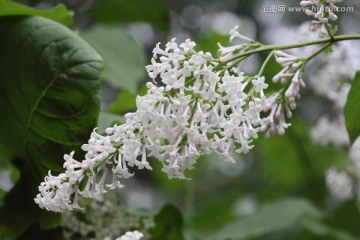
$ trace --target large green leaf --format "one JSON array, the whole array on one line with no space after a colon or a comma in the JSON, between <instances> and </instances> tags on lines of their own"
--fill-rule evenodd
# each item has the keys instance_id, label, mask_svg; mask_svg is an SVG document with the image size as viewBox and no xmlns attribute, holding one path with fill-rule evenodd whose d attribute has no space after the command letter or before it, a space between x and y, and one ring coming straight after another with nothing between
<instances>
[{"instance_id":1,"label":"large green leaf","mask_svg":"<svg viewBox=\"0 0 360 240\"><path fill-rule=\"evenodd\" d=\"M358 71L356 75L349 93L348 96L344 111L347 130L350 138L351 143L355 143L353 142L359 137L360 133L360 103L359 105L360 99L360 71Z\"/></svg>"},{"instance_id":2,"label":"large green leaf","mask_svg":"<svg viewBox=\"0 0 360 240\"><path fill-rule=\"evenodd\" d=\"M240 219L225 226L211 237L210 239L218 240L229 239L246 239L252 237L259 237L298 225L300 220L307 217L318 219L322 217L322 213L309 202L303 199L289 198L265 205L256 212L248 217Z\"/></svg>"},{"instance_id":3,"label":"large green leaf","mask_svg":"<svg viewBox=\"0 0 360 240\"><path fill-rule=\"evenodd\" d=\"M138 83L145 77L145 55L144 51L131 37L124 33L120 27L107 27L102 25L98 25L93 28L83 32L80 35L98 51L105 60L105 80L114 87L123 89L135 92L138 86Z\"/></svg>"},{"instance_id":4,"label":"large green leaf","mask_svg":"<svg viewBox=\"0 0 360 240\"><path fill-rule=\"evenodd\" d=\"M21 178L5 198L0 213L0 229L3 234L18 235L32 224L38 222L42 227L49 228L56 226L59 220L59 216L40 210L33 200L37 192L37 187L44 177L49 169L54 171L61 170L63 161L62 156L72 150L78 150L81 144L87 140L91 130L95 127L99 111L99 98L100 80L103 70L103 62L101 58L88 44L66 27L50 20L40 17L5 17L0 19L0 31L3 35L0 39L0 110L1 114L0 127L0 142L9 152L15 164L21 171Z\"/></svg>"},{"instance_id":5,"label":"large green leaf","mask_svg":"<svg viewBox=\"0 0 360 240\"><path fill-rule=\"evenodd\" d=\"M10 0L1 0L0 3L0 17L5 16L41 16L58 22L61 23L66 26L71 27L72 27L73 23L72 17L71 14L63 4L60 4L56 7L52 9L46 10L42 10L28 7L12 1Z\"/></svg>"},{"instance_id":6,"label":"large green leaf","mask_svg":"<svg viewBox=\"0 0 360 240\"><path fill-rule=\"evenodd\" d=\"M89 13L95 20L106 23L126 23L139 21L144 22L148 22L154 25L158 29L166 33L169 29L169 14L167 9L164 4L161 0L154 0L150 1L146 0L107 0L105 1L99 1L94 7L89 10Z\"/></svg>"}]
</instances>

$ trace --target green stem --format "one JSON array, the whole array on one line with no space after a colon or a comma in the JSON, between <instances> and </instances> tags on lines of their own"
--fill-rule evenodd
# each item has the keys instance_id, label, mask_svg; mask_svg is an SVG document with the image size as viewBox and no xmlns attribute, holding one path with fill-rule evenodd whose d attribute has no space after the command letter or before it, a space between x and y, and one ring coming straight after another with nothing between
<instances>
[{"instance_id":1,"label":"green stem","mask_svg":"<svg viewBox=\"0 0 360 240\"><path fill-rule=\"evenodd\" d=\"M258 76L262 77L260 76L262 76L265 69L270 60L274 53L274 51L272 51L267 57L264 62L260 70L259 71Z\"/></svg>"},{"instance_id":2,"label":"green stem","mask_svg":"<svg viewBox=\"0 0 360 240\"><path fill-rule=\"evenodd\" d=\"M236 61L231 65L226 67L225 69L231 69L247 58L248 56L241 58Z\"/></svg>"},{"instance_id":3,"label":"green stem","mask_svg":"<svg viewBox=\"0 0 360 240\"><path fill-rule=\"evenodd\" d=\"M331 33L331 29L329 28L328 23L322 23L326 25L325 26L327 32L329 36L332 40L334 39L334 35ZM329 10L327 10L331 7L329 3L326 2L325 5L326 6L325 9L326 9L324 17L327 18L328 18L330 14L329 15Z\"/></svg>"},{"instance_id":4,"label":"green stem","mask_svg":"<svg viewBox=\"0 0 360 240\"><path fill-rule=\"evenodd\" d=\"M240 58L262 52L276 50L283 50L287 49L300 48L308 46L321 44L328 43L332 43L341 41L352 40L360 40L360 35L344 35L340 36L337 36L320 39L311 41L304 42L291 44L277 45L265 45L256 49L236 55L222 62L218 65L217 64L216 68L220 68L228 63Z\"/></svg>"},{"instance_id":5,"label":"green stem","mask_svg":"<svg viewBox=\"0 0 360 240\"><path fill-rule=\"evenodd\" d=\"M194 107L192 109L191 114L189 120L189 127L192 122L193 118L195 114L195 112L199 98L200 97L196 97L195 100Z\"/></svg>"},{"instance_id":6,"label":"green stem","mask_svg":"<svg viewBox=\"0 0 360 240\"><path fill-rule=\"evenodd\" d=\"M87 173L95 172L95 174L99 167L100 167L107 161L110 159L115 157L117 153L119 148L116 148L116 151L113 153L109 155L109 156L102 160L97 163L91 168L84 170L84 175L86 176L89 174Z\"/></svg>"},{"instance_id":7,"label":"green stem","mask_svg":"<svg viewBox=\"0 0 360 240\"><path fill-rule=\"evenodd\" d=\"M329 36L333 41L334 39L334 37L331 32L328 26L326 25L325 25L327 32Z\"/></svg>"},{"instance_id":8,"label":"green stem","mask_svg":"<svg viewBox=\"0 0 360 240\"><path fill-rule=\"evenodd\" d=\"M309 61L313 58L317 56L317 55L321 53L333 44L331 42L324 45L324 46L317 51L312 54L308 57L306 58L305 63Z\"/></svg>"}]
</instances>

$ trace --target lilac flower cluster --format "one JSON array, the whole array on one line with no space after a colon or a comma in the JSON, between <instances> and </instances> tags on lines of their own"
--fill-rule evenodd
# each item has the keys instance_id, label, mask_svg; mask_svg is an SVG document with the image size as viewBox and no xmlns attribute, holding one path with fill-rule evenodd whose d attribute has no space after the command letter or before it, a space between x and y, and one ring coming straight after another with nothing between
<instances>
[{"instance_id":1,"label":"lilac flower cluster","mask_svg":"<svg viewBox=\"0 0 360 240\"><path fill-rule=\"evenodd\" d=\"M74 152L64 156L66 172L54 177L49 173L39 188L40 193L36 196L35 201L42 208L57 212L81 208L78 204L79 196L90 198L112 189L124 187L119 180L132 177L134 168L153 170L148 161L150 156L162 163L162 170L171 178L186 179L185 171L193 169L200 155L215 153L223 161L234 162L233 156L234 152L246 154L254 147L252 141L258 137L259 131L266 131L267 136L274 133L282 134L289 125L285 121L285 115L290 118L295 107L295 98L299 97L300 86L304 85L301 79L303 60L279 51L275 52L276 60L284 69L274 78L275 82L280 81L287 87L277 92L268 94L264 93L268 86L264 77L259 75L248 76L238 67L238 63L244 60L248 56L236 58L240 54L262 46L261 44L242 36L235 27L230 33L230 40L238 39L245 42L238 45L224 48L220 46L220 58L215 60L210 53L194 51L195 43L188 40L178 45L174 39L167 43L163 50L158 43L154 50L150 65L145 68L153 82L147 82L147 94L136 98L137 112L125 114L126 123L106 129L106 135L102 136L94 130L88 142L81 147L86 153L84 160L78 161L73 158ZM108 175L112 181L107 184Z\"/></svg>"},{"instance_id":2,"label":"lilac flower cluster","mask_svg":"<svg viewBox=\"0 0 360 240\"><path fill-rule=\"evenodd\" d=\"M316 6L317 11L315 11L308 9L306 10L306 14L310 16L314 16L317 20L313 20L311 26L311 31L315 31L319 30L319 38L323 38L329 35L329 30L333 26L329 23L330 19L332 21L336 21L337 19L337 15L333 12L337 12L338 7L334 4L342 2L344 0L305 0L300 2L300 5L304 7L311 6L311 5Z\"/></svg>"},{"instance_id":3,"label":"lilac flower cluster","mask_svg":"<svg viewBox=\"0 0 360 240\"><path fill-rule=\"evenodd\" d=\"M262 130L266 132L267 137L276 132L281 135L285 133L285 129L291 125L286 122L286 117L291 118L293 114L292 115L292 111L296 109L296 99L300 99L300 88L305 87L305 83L302 79L302 75L303 69L305 63L305 59L293 56L282 51L275 51L275 55L277 63L283 67L281 71L272 78L274 83L280 82L286 86L281 91L277 92L270 97L267 105L264 111L271 111L267 119L267 124L263 126Z\"/></svg>"}]
</instances>

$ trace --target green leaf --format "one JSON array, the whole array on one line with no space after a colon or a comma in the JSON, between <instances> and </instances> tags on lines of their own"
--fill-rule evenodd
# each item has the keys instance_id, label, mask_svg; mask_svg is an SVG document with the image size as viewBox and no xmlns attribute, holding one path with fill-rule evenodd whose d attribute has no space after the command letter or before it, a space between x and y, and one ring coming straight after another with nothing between
<instances>
[{"instance_id":1,"label":"green leaf","mask_svg":"<svg viewBox=\"0 0 360 240\"><path fill-rule=\"evenodd\" d=\"M0 31L3 35L0 39L0 95L2 99L0 103L0 110L2 114L0 125L0 142L10 152L15 164L21 171L20 179L4 200L4 204L0 210L0 232L10 235L17 236L37 222L44 227L52 227L58 224L59 216L40 209L33 200L37 193L39 184L45 176L48 170L61 171L63 162L63 154L75 150L79 150L82 143L86 141L96 123L99 111L99 93L103 68L103 62L101 58L89 45L70 30L62 25L42 17L5 17L0 19Z\"/></svg>"},{"instance_id":2,"label":"green leaf","mask_svg":"<svg viewBox=\"0 0 360 240\"><path fill-rule=\"evenodd\" d=\"M339 206L335 210L328 214L329 222L330 223L332 228L337 228L349 231L351 233L357 236L360 236L360 230L359 226L360 220L360 212L358 199L354 198L347 201L343 203Z\"/></svg>"},{"instance_id":3,"label":"green leaf","mask_svg":"<svg viewBox=\"0 0 360 240\"><path fill-rule=\"evenodd\" d=\"M3 168L4 165L6 165L5 161L7 161L11 158L11 154L8 150L4 145L0 143L0 169Z\"/></svg>"},{"instance_id":4,"label":"green leaf","mask_svg":"<svg viewBox=\"0 0 360 240\"><path fill-rule=\"evenodd\" d=\"M284 190L291 189L302 184L306 178L304 167L305 167L303 162L304 160L298 151L298 147L295 142L290 136L285 134L284 136L280 136L276 135L269 139L265 139L267 141L259 145L260 154L261 166L262 175L267 179L272 181L276 185L278 189Z\"/></svg>"},{"instance_id":5,"label":"green leaf","mask_svg":"<svg viewBox=\"0 0 360 240\"><path fill-rule=\"evenodd\" d=\"M355 240L359 239L352 236L348 233L348 232L331 227L316 219L304 218L301 222L304 228L314 234L318 237L331 237L335 239L342 240Z\"/></svg>"},{"instance_id":6,"label":"green leaf","mask_svg":"<svg viewBox=\"0 0 360 240\"><path fill-rule=\"evenodd\" d=\"M2 199L6 194L8 192L0 187L0 199Z\"/></svg>"},{"instance_id":7,"label":"green leaf","mask_svg":"<svg viewBox=\"0 0 360 240\"><path fill-rule=\"evenodd\" d=\"M346 126L351 143L354 143L357 138L359 137L360 133L360 104L359 106L360 98L360 71L358 71L352 84L352 86L348 95L347 101L344 109L345 119Z\"/></svg>"},{"instance_id":8,"label":"green leaf","mask_svg":"<svg viewBox=\"0 0 360 240\"><path fill-rule=\"evenodd\" d=\"M169 28L169 14L167 9L161 1L135 0L108 0L104 1L99 1L94 7L89 10L89 14L98 22L111 23L128 23L140 21L143 22L148 22L152 23L155 27L163 32L168 32Z\"/></svg>"},{"instance_id":9,"label":"green leaf","mask_svg":"<svg viewBox=\"0 0 360 240\"><path fill-rule=\"evenodd\" d=\"M214 33L214 34L204 37L206 38L201 38L196 41L197 45L197 49L201 49L201 51L213 53L215 56L217 53L218 47L218 43L219 43L224 46L225 45L226 46L229 42L229 36L225 35L217 34L219 33Z\"/></svg>"},{"instance_id":10,"label":"green leaf","mask_svg":"<svg viewBox=\"0 0 360 240\"><path fill-rule=\"evenodd\" d=\"M99 25L87 31L79 33L80 35L96 49L105 60L105 79L111 86L135 92L138 86L138 83L145 77L145 54L143 49L129 36L123 32L121 28L117 27L108 27L101 25Z\"/></svg>"},{"instance_id":11,"label":"green leaf","mask_svg":"<svg viewBox=\"0 0 360 240\"><path fill-rule=\"evenodd\" d=\"M60 23L68 27L73 27L73 22L72 15L67 9L65 5L61 4L52 9L46 10L42 10L29 7L20 4L9 0L0 0L0 17L7 16L41 16L52 20Z\"/></svg>"},{"instance_id":12,"label":"green leaf","mask_svg":"<svg viewBox=\"0 0 360 240\"><path fill-rule=\"evenodd\" d=\"M322 217L322 213L309 202L304 199L288 198L290 199L285 199L272 203L270 203L262 207L256 212L248 217L242 218L225 226L213 235L210 239L218 240L229 239L244 239L252 237L259 237L296 226L302 218L307 217L318 219Z\"/></svg>"},{"instance_id":13,"label":"green leaf","mask_svg":"<svg viewBox=\"0 0 360 240\"><path fill-rule=\"evenodd\" d=\"M273 56L272 56L266 66L264 70L263 76L265 77L266 81L267 84L269 85L267 91L271 92L275 92L280 90L283 89L283 83L282 85L279 81L278 83L274 83L272 80L275 75L279 73L282 69L280 65L276 62L276 58ZM263 61L268 56L266 55L264 55Z\"/></svg>"},{"instance_id":14,"label":"green leaf","mask_svg":"<svg viewBox=\"0 0 360 240\"><path fill-rule=\"evenodd\" d=\"M155 227L149 230L150 236L151 234L151 239L172 240L182 240L184 239L182 231L183 227L183 221L181 212L175 207L171 205L166 205L161 211L158 215L156 215L154 219L155 223Z\"/></svg>"},{"instance_id":15,"label":"green leaf","mask_svg":"<svg viewBox=\"0 0 360 240\"><path fill-rule=\"evenodd\" d=\"M266 187L268 197L278 197L286 192L293 192L295 189L313 200L314 202L321 201L327 194L324 183L324 172L332 166L336 166L342 169L349 167L351 162L346 151L328 147L325 148L321 146L313 144L309 135L309 126L292 118L292 126L288 128L285 135L281 136L273 136L268 139L260 138L255 144L259 153L259 160L261 175L267 183L264 187Z\"/></svg>"},{"instance_id":16,"label":"green leaf","mask_svg":"<svg viewBox=\"0 0 360 240\"><path fill-rule=\"evenodd\" d=\"M120 92L117 97L116 101L109 106L108 112L116 114L124 114L131 111L136 111L136 97L139 96L143 96L147 93L147 89L146 85L143 85L139 90L137 94L135 94L129 91L125 90Z\"/></svg>"},{"instance_id":17,"label":"green leaf","mask_svg":"<svg viewBox=\"0 0 360 240\"><path fill-rule=\"evenodd\" d=\"M191 226L198 231L205 232L213 232L213 230L218 228L223 224L230 221L234 220L234 205L239 199L239 193L230 194L223 196L219 195L217 199L212 199L207 203L201 206L196 209L196 214L191 219Z\"/></svg>"},{"instance_id":18,"label":"green leaf","mask_svg":"<svg viewBox=\"0 0 360 240\"><path fill-rule=\"evenodd\" d=\"M127 112L136 110L136 97L137 95L135 93L125 90L119 93L115 102L112 103L109 107L108 112L116 114L123 114Z\"/></svg>"}]
</instances>

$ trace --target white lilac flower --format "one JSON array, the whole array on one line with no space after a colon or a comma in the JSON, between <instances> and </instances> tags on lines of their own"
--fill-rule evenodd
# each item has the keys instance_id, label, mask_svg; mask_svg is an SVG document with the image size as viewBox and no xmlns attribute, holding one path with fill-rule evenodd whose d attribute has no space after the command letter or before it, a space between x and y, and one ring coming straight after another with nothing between
<instances>
[{"instance_id":1,"label":"white lilac flower","mask_svg":"<svg viewBox=\"0 0 360 240\"><path fill-rule=\"evenodd\" d=\"M79 196L88 198L96 196L111 189L124 187L119 181L131 177L135 169L153 169L148 161L150 156L161 162L163 171L171 178L186 179L186 170L192 170L200 155L215 153L224 161L234 162L233 156L234 152L246 154L254 147L252 143L257 137L261 128L269 134L277 132L282 134L289 124L285 123L285 114L291 118L291 109L295 109L295 98L299 98L299 90L303 83L301 79L302 69L302 59L290 56L279 51L275 54L279 63L285 68L278 76L285 85L287 90L275 93L268 98L264 92L268 86L263 76L247 76L237 68L238 61L223 62L213 58L210 53L198 52L194 51L195 43L189 40L179 45L173 39L162 49L158 43L154 50L150 65L145 68L153 81L147 83L147 94L136 98L137 111L125 115L126 123L108 128L104 137L93 130L88 143L81 147L86 152L84 161L73 160L74 153L64 156L66 172L55 177L49 174L39 188L40 193L36 196L35 201L40 207L54 211L62 211L80 208L78 201ZM238 45L243 51L259 47L259 43L253 42L246 45ZM226 56L230 58L239 53L226 51ZM233 28L231 36L241 38ZM264 110L271 110L268 116L263 114ZM113 181L107 183L107 176Z\"/></svg>"},{"instance_id":2,"label":"white lilac flower","mask_svg":"<svg viewBox=\"0 0 360 240\"><path fill-rule=\"evenodd\" d=\"M50 171L46 177L44 182L40 184L39 189L40 193L36 196L35 201L42 208L56 212L61 212L65 210L71 210L79 208L78 203L78 186L71 181L74 179L81 179L81 175L80 171L68 170L66 172L61 174L57 176L52 176ZM74 198L71 200L72 196Z\"/></svg>"},{"instance_id":3,"label":"white lilac flower","mask_svg":"<svg viewBox=\"0 0 360 240\"><path fill-rule=\"evenodd\" d=\"M352 159L358 163L356 165L359 171L359 174L360 172L360 138L358 138L353 144L350 150L349 155ZM360 178L360 174L359 175Z\"/></svg>"},{"instance_id":4,"label":"white lilac flower","mask_svg":"<svg viewBox=\"0 0 360 240\"><path fill-rule=\"evenodd\" d=\"M339 171L334 168L331 168L327 171L326 176L326 183L331 192L332 196L341 201L343 201L349 199L353 197L352 188L352 183L351 179L345 172Z\"/></svg>"},{"instance_id":5,"label":"white lilac flower","mask_svg":"<svg viewBox=\"0 0 360 240\"><path fill-rule=\"evenodd\" d=\"M227 47L223 47L220 43L218 43L219 49L218 51L220 55L220 60L223 61L229 59L235 55L236 54L238 54L243 53L249 50L255 49L263 45L243 35L238 32L238 26L236 26L230 30L230 39L229 37L230 42L234 42L235 38L236 39L240 40L241 43L239 44ZM232 62L228 64L230 65L234 64Z\"/></svg>"},{"instance_id":6,"label":"white lilac flower","mask_svg":"<svg viewBox=\"0 0 360 240\"><path fill-rule=\"evenodd\" d=\"M310 68L314 73L309 75L309 86L319 95L332 102L336 107L339 112L343 112L349 90L350 90L352 81L360 63L356 51L354 51L354 47L348 43L341 43L333 46L334 52L331 54L320 54L316 62Z\"/></svg>"},{"instance_id":7,"label":"white lilac flower","mask_svg":"<svg viewBox=\"0 0 360 240\"><path fill-rule=\"evenodd\" d=\"M348 168L343 171L339 171L334 168L330 168L326 173L325 179L328 188L335 199L342 201L352 198L356 193L359 198L360 190L359 184L360 182L360 138L358 138L353 144L350 148L349 152L349 156L351 163ZM332 140L334 145L334 142L338 144L338 147L342 145L347 145L349 142L345 128L343 120L338 122L331 122L327 120L322 120L326 123L322 125L322 132L328 131L328 134L323 133L323 137L322 142L315 138L316 142L320 143ZM340 128L342 130L336 130L336 128ZM338 134L337 131L342 131ZM341 139L337 139L338 136ZM345 138L341 140L342 137ZM335 134L331 136L331 134Z\"/></svg>"},{"instance_id":8,"label":"white lilac flower","mask_svg":"<svg viewBox=\"0 0 360 240\"><path fill-rule=\"evenodd\" d=\"M115 239L117 240L140 240L143 236L143 234L141 232L137 231L128 231L130 232L126 232L125 234L118 238Z\"/></svg>"},{"instance_id":9,"label":"white lilac flower","mask_svg":"<svg viewBox=\"0 0 360 240\"><path fill-rule=\"evenodd\" d=\"M320 118L316 125L311 129L311 137L313 141L323 146L333 145L338 148L346 146L349 144L349 140L347 132L345 125L345 121L344 116L342 116L336 119L332 120L328 118L324 117Z\"/></svg>"},{"instance_id":10,"label":"white lilac flower","mask_svg":"<svg viewBox=\"0 0 360 240\"><path fill-rule=\"evenodd\" d=\"M335 4L342 2L344 0L308 0L304 1L301 1L300 4L303 7L308 7L307 11L306 9L306 14L310 16L314 16L317 20L312 21L311 28L312 32L313 31L319 30L319 37L322 38L328 36L328 29L332 27L333 26L329 23L330 19L332 21L336 21L337 19L337 15L333 12L337 12L338 8ZM309 7L312 6L311 8Z\"/></svg>"},{"instance_id":11,"label":"white lilac flower","mask_svg":"<svg viewBox=\"0 0 360 240\"><path fill-rule=\"evenodd\" d=\"M265 83L265 77L259 77L259 78L252 80L252 83L255 87L255 91L259 93L261 92L268 87L268 84Z\"/></svg>"},{"instance_id":12,"label":"white lilac flower","mask_svg":"<svg viewBox=\"0 0 360 240\"><path fill-rule=\"evenodd\" d=\"M230 30L230 39L229 37L230 42L234 41L234 39L238 39L249 43L252 42L253 42L255 41L243 35L238 32L238 27L240 26L236 26Z\"/></svg>"},{"instance_id":13,"label":"white lilac flower","mask_svg":"<svg viewBox=\"0 0 360 240\"><path fill-rule=\"evenodd\" d=\"M268 116L265 120L265 124L263 125L261 130L266 132L266 136L269 136L274 133L283 134L285 133L285 129L291 125L286 122L286 117L291 119L292 115L292 110L295 110L296 106L296 102L295 100L300 98L300 88L306 86L302 79L303 68L304 64L304 59L290 55L281 51L275 51L275 55L277 63L281 65L283 68L278 74L274 76L273 81L275 83L280 82L285 85L284 91L276 92L266 100L266 107L263 109L270 112Z\"/></svg>"},{"instance_id":14,"label":"white lilac flower","mask_svg":"<svg viewBox=\"0 0 360 240\"><path fill-rule=\"evenodd\" d=\"M252 131L258 131L258 127L261 123L260 113L263 108L260 104L254 102L250 99L259 97L267 85L262 78L256 86L251 84L251 79L240 74L234 74L225 69L217 69L217 64L209 53L196 52L192 49L191 55L184 49L171 49L185 56L182 61L175 61L168 57L173 52L157 51L158 55L161 53L163 56L157 56L147 68L150 76L166 84L163 94L164 98L156 103L153 111L149 114L148 109L148 99L160 88L153 84L148 82L149 94L137 99L139 115L147 121L141 120L145 127L143 132L145 144L150 153L164 164L163 171L167 173L170 178L185 178L185 169L192 169L199 155L215 152L222 156L226 156L226 160L233 161L232 154L235 143L239 144L238 151L245 152L252 148ZM248 96L247 91L257 88L252 96ZM170 77L174 77L172 81L173 86L169 87L168 83ZM167 67L160 67L166 62ZM164 142L160 147L158 143ZM182 70L186 67L186 71Z\"/></svg>"},{"instance_id":15,"label":"white lilac flower","mask_svg":"<svg viewBox=\"0 0 360 240\"><path fill-rule=\"evenodd\" d=\"M351 198L353 194L351 189L355 189L355 192L360 193L359 183L360 181L360 138L350 147L349 154L349 158L351 162L350 166L344 171L340 172L333 168L329 169L326 174L326 179L327 187L335 198L341 201ZM349 140L345 125L344 116L342 115L332 120L325 117L320 118L316 125L310 130L311 137L314 142L324 146L332 145L338 148L343 148L349 146Z\"/></svg>"}]
</instances>

